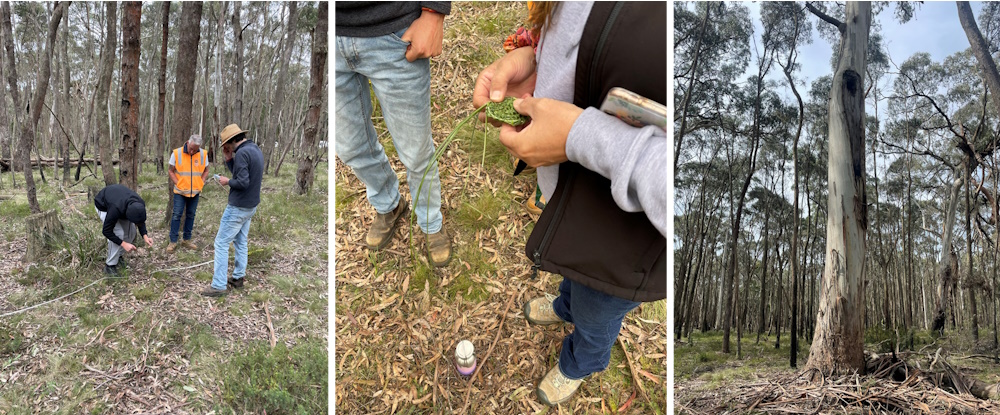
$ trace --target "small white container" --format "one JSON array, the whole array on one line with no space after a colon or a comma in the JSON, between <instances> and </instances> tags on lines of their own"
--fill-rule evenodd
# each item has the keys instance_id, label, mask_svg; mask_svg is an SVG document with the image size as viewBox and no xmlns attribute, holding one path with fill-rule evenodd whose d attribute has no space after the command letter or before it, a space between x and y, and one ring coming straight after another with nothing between
<instances>
[{"instance_id":1,"label":"small white container","mask_svg":"<svg viewBox=\"0 0 1000 415\"><path fill-rule=\"evenodd\" d=\"M474 353L474 346L469 340L463 340L456 346L455 355L456 367L459 373L465 376L471 375L476 370L477 362Z\"/></svg>"}]
</instances>

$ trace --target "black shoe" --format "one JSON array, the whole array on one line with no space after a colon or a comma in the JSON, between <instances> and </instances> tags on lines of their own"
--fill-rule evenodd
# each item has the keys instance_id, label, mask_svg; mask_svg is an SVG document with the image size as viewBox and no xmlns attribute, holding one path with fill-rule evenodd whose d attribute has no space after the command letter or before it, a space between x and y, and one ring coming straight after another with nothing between
<instances>
[{"instance_id":1,"label":"black shoe","mask_svg":"<svg viewBox=\"0 0 1000 415\"><path fill-rule=\"evenodd\" d=\"M228 281L228 285L235 289L241 289L243 288L244 278L239 279L235 279L229 276Z\"/></svg>"},{"instance_id":2,"label":"black shoe","mask_svg":"<svg viewBox=\"0 0 1000 415\"><path fill-rule=\"evenodd\" d=\"M106 265L104 269L104 274L109 277L121 277L121 275L117 266L118 265Z\"/></svg>"}]
</instances>

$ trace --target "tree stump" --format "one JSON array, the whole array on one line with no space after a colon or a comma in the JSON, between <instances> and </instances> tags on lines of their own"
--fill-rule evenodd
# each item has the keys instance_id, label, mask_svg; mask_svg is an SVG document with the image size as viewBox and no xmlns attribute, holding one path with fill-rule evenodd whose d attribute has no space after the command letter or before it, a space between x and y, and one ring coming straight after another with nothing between
<instances>
[{"instance_id":1,"label":"tree stump","mask_svg":"<svg viewBox=\"0 0 1000 415\"><path fill-rule=\"evenodd\" d=\"M63 227L59 219L57 209L53 209L36 214L31 215L26 218L27 250L24 258L24 262L29 263L36 262L51 244L53 240L62 237L63 233Z\"/></svg>"}]
</instances>

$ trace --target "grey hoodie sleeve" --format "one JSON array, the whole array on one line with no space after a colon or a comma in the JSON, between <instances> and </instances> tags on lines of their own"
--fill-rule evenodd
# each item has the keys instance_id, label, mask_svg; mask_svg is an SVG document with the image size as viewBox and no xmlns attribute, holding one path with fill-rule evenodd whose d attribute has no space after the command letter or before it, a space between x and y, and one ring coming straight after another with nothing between
<instances>
[{"instance_id":1,"label":"grey hoodie sleeve","mask_svg":"<svg viewBox=\"0 0 1000 415\"><path fill-rule=\"evenodd\" d=\"M566 152L569 159L611 180L612 195L620 208L628 212L643 211L661 234L666 236L667 211L667 142L665 132L654 125L641 128L633 127L595 108L591 107L584 110L572 126L566 144Z\"/></svg>"}]
</instances>

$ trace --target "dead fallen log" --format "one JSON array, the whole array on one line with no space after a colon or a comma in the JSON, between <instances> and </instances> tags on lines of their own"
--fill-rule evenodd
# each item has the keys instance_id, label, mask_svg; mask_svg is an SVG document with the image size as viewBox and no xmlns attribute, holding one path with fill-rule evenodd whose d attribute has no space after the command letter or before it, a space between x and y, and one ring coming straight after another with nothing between
<instances>
[{"instance_id":1,"label":"dead fallen log","mask_svg":"<svg viewBox=\"0 0 1000 415\"><path fill-rule=\"evenodd\" d=\"M31 161L31 167L36 168L40 166L49 167L62 167L67 163L72 167L80 166L81 159L74 159L66 160L62 158L56 158L42 157L41 159L37 158L33 158ZM12 160L10 159L0 159L0 172L5 172L11 170ZM81 160L85 165L93 164L95 162L93 158L85 158ZM112 165L118 165L118 160L114 160ZM101 165L101 161L97 161L97 165Z\"/></svg>"}]
</instances>

